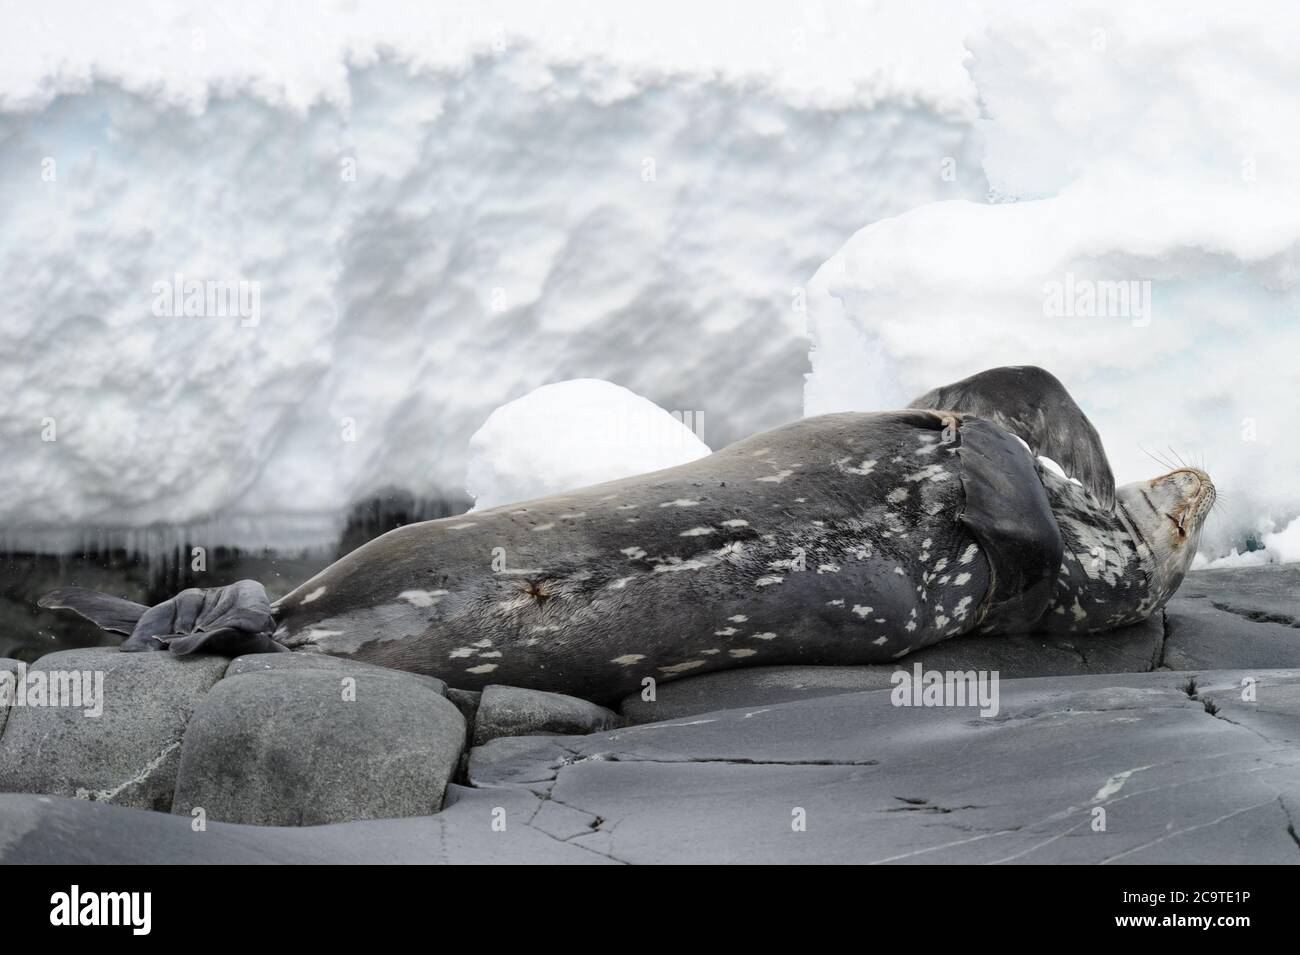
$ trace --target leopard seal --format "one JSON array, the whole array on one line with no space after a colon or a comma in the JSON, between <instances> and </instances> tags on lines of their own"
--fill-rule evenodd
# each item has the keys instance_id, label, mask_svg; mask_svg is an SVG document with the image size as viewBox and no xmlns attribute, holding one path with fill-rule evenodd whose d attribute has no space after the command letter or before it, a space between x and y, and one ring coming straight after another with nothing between
<instances>
[{"instance_id":1,"label":"leopard seal","mask_svg":"<svg viewBox=\"0 0 1300 955\"><path fill-rule=\"evenodd\" d=\"M67 607L130 636L124 649L317 652L438 676L459 689L502 683L610 701L640 687L646 677L662 680L751 664L881 664L962 633L1095 632L1145 620L1173 594L1190 564L1215 491L1208 475L1192 467L1116 489L1097 433L1058 380L1040 368L997 368L928 393L902 411L838 413L809 418L748 438L689 464L490 510L400 527L359 547L270 606L255 583L186 592L152 609L70 587L46 596L44 605ZM1076 477L1063 476L1046 451L1075 469Z\"/></svg>"}]
</instances>

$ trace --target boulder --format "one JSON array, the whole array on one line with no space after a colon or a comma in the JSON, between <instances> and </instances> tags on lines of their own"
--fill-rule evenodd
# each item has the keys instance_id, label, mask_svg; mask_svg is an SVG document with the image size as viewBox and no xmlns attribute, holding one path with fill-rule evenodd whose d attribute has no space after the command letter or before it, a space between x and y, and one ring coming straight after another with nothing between
<instances>
[{"instance_id":1,"label":"boulder","mask_svg":"<svg viewBox=\"0 0 1300 955\"><path fill-rule=\"evenodd\" d=\"M200 704L185 736L172 812L188 815L200 807L208 819L259 825L303 826L351 820L424 815L438 812L464 746L466 729L462 714L428 679L377 667L324 664L309 660L305 663L270 663L259 671L248 671L249 661L219 683Z\"/></svg>"},{"instance_id":2,"label":"boulder","mask_svg":"<svg viewBox=\"0 0 1300 955\"><path fill-rule=\"evenodd\" d=\"M17 660L5 657L0 657L0 680L8 681L9 686L16 689L16 685L23 668L23 664ZM11 708L8 700L0 702L0 734L2 734ZM9 674L8 678L4 674Z\"/></svg>"},{"instance_id":3,"label":"boulder","mask_svg":"<svg viewBox=\"0 0 1300 955\"><path fill-rule=\"evenodd\" d=\"M22 706L11 709L0 740L0 791L62 795L135 807L166 810L171 807L183 733L195 707L226 670L227 659L209 656L175 657L167 653L123 653L114 648L90 648L49 653L30 666L29 673L90 675L89 692L102 679L102 713L96 716L83 698L81 706Z\"/></svg>"},{"instance_id":4,"label":"boulder","mask_svg":"<svg viewBox=\"0 0 1300 955\"><path fill-rule=\"evenodd\" d=\"M620 725L622 721L618 715L604 707L578 698L561 694L499 685L489 685L482 691L474 723L473 736L474 745L481 745L493 739L510 736L569 735L597 732Z\"/></svg>"},{"instance_id":5,"label":"boulder","mask_svg":"<svg viewBox=\"0 0 1300 955\"><path fill-rule=\"evenodd\" d=\"M319 653L298 651L291 653L270 653L248 654L232 659L226 671L226 677L258 673L278 673L287 670L326 670L344 675L351 673L404 673L410 679L422 682L441 695L447 695L447 687L444 681L433 676L396 671L377 665Z\"/></svg>"}]
</instances>

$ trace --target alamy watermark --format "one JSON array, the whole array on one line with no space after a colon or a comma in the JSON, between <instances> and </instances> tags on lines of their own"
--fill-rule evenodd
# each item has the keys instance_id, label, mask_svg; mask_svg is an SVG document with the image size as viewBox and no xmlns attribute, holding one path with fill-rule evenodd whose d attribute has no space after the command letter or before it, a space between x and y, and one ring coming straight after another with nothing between
<instances>
[{"instance_id":1,"label":"alamy watermark","mask_svg":"<svg viewBox=\"0 0 1300 955\"><path fill-rule=\"evenodd\" d=\"M152 893L147 891L98 892L81 890L80 885L72 884L68 892L57 892L51 896L50 924L57 927L96 926L129 926L135 936L150 935Z\"/></svg>"},{"instance_id":2,"label":"alamy watermark","mask_svg":"<svg viewBox=\"0 0 1300 955\"><path fill-rule=\"evenodd\" d=\"M1151 280L1103 280L1081 279L1068 271L1062 280L1052 280L1045 283L1043 307L1046 317L1130 318L1133 327L1148 327L1152 320Z\"/></svg>"},{"instance_id":3,"label":"alamy watermark","mask_svg":"<svg viewBox=\"0 0 1300 955\"><path fill-rule=\"evenodd\" d=\"M82 709L84 717L97 718L103 714L104 692L104 671L94 671L29 669L25 663L19 663L16 669L0 671L0 707L58 707Z\"/></svg>"},{"instance_id":4,"label":"alamy watermark","mask_svg":"<svg viewBox=\"0 0 1300 955\"><path fill-rule=\"evenodd\" d=\"M900 707L978 707L982 717L993 717L999 713L999 671L945 671L925 670L921 663L915 663L912 671L898 670L891 675L891 683L895 686L891 693L891 704Z\"/></svg>"},{"instance_id":5,"label":"alamy watermark","mask_svg":"<svg viewBox=\"0 0 1300 955\"><path fill-rule=\"evenodd\" d=\"M256 327L260 322L261 282L244 280L233 281L187 280L182 273L176 273L170 281L156 281L152 287L153 296L152 311L156 317L212 317L216 318L239 317L241 327Z\"/></svg>"}]
</instances>

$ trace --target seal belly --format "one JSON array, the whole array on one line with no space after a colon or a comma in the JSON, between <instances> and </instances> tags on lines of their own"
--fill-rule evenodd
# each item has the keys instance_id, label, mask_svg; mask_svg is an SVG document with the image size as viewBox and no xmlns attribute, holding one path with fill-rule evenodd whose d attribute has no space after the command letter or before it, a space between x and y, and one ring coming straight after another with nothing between
<instances>
[{"instance_id":1,"label":"seal belly","mask_svg":"<svg viewBox=\"0 0 1300 955\"><path fill-rule=\"evenodd\" d=\"M989 579L986 561L970 532L957 519L964 503L960 458L942 434L942 418L927 412L827 415L756 436L689 465L562 495L405 527L366 544L294 591L276 606L282 644L433 674L466 689L498 682L610 699L640 687L647 676L659 680L751 664L888 662L929 643L973 629Z\"/></svg>"}]
</instances>

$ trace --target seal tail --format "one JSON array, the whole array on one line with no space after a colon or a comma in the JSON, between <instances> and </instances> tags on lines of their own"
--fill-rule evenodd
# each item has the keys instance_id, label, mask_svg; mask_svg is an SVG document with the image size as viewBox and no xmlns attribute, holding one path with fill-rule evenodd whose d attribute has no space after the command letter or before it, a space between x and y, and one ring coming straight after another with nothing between
<instances>
[{"instance_id":1,"label":"seal tail","mask_svg":"<svg viewBox=\"0 0 1300 955\"><path fill-rule=\"evenodd\" d=\"M119 648L126 652L157 650L168 650L177 655L206 652L230 656L267 652L288 652L286 648L271 638L276 624L263 585L253 580L242 580L224 587L185 590L152 607L78 587L60 588L41 597L37 604L43 608L71 610L108 632L127 635Z\"/></svg>"}]
</instances>

